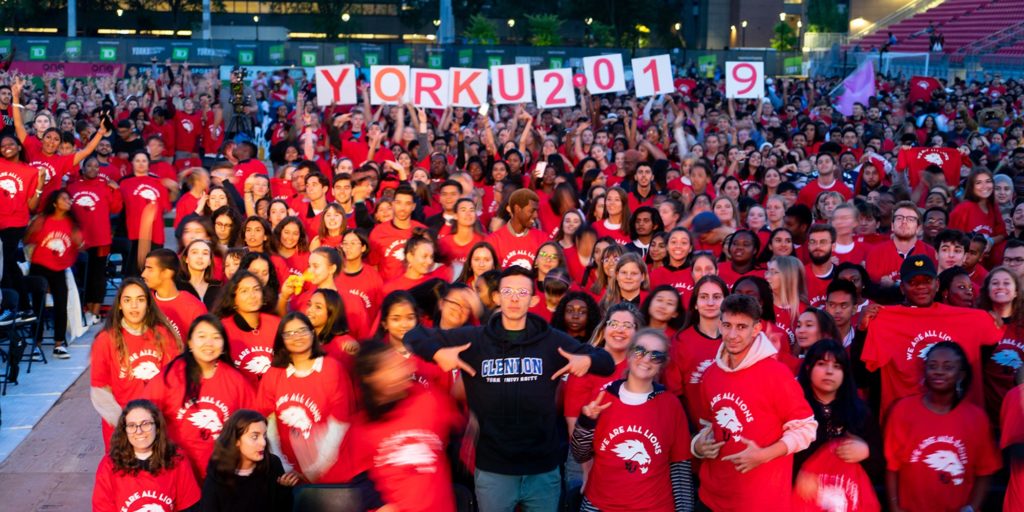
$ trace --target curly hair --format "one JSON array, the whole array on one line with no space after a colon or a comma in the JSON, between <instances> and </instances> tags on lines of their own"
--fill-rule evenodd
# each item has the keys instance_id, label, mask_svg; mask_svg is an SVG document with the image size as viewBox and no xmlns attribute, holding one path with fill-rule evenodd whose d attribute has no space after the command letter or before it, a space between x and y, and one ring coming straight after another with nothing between
<instances>
[{"instance_id":1,"label":"curly hair","mask_svg":"<svg viewBox=\"0 0 1024 512\"><path fill-rule=\"evenodd\" d=\"M181 351L182 347L181 341L165 316L156 306L149 288L141 278L133 277L125 277L117 292L111 310L105 321L104 328L111 340L118 355L119 364L122 369L129 368L129 355L127 345L124 339L122 323L124 316L120 305L125 291L131 286L139 287L146 298L146 308L142 321L142 328L144 333L152 332L158 351L161 355L168 353L172 350L176 353ZM132 372L126 372L129 379L134 378Z\"/></svg>"},{"instance_id":2,"label":"curly hair","mask_svg":"<svg viewBox=\"0 0 1024 512\"><path fill-rule=\"evenodd\" d=\"M168 437L166 420L158 407L149 400L141 399L129 401L122 411L117 422L110 440L110 449L108 454L113 463L116 472L121 472L135 477L141 471L145 470L155 475L167 469L173 469L178 462L177 457L178 451L176 446ZM127 429L127 415L137 409L143 409L148 412L153 419L154 439L152 446L152 454L147 460L143 461L136 456L134 448L129 440Z\"/></svg>"}]
</instances>

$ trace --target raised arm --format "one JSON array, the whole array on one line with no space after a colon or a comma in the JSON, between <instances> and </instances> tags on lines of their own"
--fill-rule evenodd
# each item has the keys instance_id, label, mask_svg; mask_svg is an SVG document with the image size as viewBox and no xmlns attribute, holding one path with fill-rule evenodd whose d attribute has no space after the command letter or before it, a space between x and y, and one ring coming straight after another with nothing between
<instances>
[{"instance_id":1,"label":"raised arm","mask_svg":"<svg viewBox=\"0 0 1024 512\"><path fill-rule=\"evenodd\" d=\"M21 95L25 81L23 77L18 76L11 85L12 97L12 105L14 105L11 109L13 115L13 119L15 131L18 138L22 143L27 139L28 134L25 128L22 116Z\"/></svg>"},{"instance_id":2,"label":"raised arm","mask_svg":"<svg viewBox=\"0 0 1024 512\"><path fill-rule=\"evenodd\" d=\"M77 166L96 150L96 148L103 138L107 136L109 132L108 132L105 124L101 122L99 127L96 133L85 147L81 150L75 153L73 159L73 164Z\"/></svg>"}]
</instances>

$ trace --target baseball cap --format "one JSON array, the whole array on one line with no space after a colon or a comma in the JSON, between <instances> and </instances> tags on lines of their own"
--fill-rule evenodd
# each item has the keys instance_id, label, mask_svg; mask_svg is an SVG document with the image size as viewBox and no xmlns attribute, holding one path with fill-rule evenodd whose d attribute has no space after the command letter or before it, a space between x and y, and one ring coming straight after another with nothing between
<instances>
[{"instance_id":1,"label":"baseball cap","mask_svg":"<svg viewBox=\"0 0 1024 512\"><path fill-rule=\"evenodd\" d=\"M708 232L721 226L721 222L713 212L701 212L692 220L692 229L693 233L698 235Z\"/></svg>"},{"instance_id":2,"label":"baseball cap","mask_svg":"<svg viewBox=\"0 0 1024 512\"><path fill-rule=\"evenodd\" d=\"M924 255L911 255L906 258L901 265L900 270L900 278L902 282L907 282L918 276L924 275L934 279L937 275L935 265L930 258Z\"/></svg>"}]
</instances>

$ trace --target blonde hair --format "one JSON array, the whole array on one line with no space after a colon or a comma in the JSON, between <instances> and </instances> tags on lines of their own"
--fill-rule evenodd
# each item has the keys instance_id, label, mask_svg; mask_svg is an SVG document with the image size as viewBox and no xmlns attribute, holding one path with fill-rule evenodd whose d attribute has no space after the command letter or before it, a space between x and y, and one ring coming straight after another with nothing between
<instances>
[{"instance_id":1,"label":"blonde hair","mask_svg":"<svg viewBox=\"0 0 1024 512\"><path fill-rule=\"evenodd\" d=\"M774 256L768 264L774 264L783 279L774 301L775 305L783 309L788 310L793 321L799 316L801 304L807 304L807 290L805 282L805 270L803 264L794 256Z\"/></svg>"}]
</instances>

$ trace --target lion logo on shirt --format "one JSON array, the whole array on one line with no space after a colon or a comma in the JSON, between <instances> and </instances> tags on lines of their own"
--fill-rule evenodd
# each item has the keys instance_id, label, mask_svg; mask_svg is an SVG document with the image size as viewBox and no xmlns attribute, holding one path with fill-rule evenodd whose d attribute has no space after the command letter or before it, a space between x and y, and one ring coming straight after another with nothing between
<instances>
[{"instance_id":1,"label":"lion logo on shirt","mask_svg":"<svg viewBox=\"0 0 1024 512\"><path fill-rule=\"evenodd\" d=\"M827 485L819 488L816 498L816 503L821 510L829 512L847 512L849 508L848 501L845 490L839 486L831 485Z\"/></svg>"},{"instance_id":2,"label":"lion logo on shirt","mask_svg":"<svg viewBox=\"0 0 1024 512\"><path fill-rule=\"evenodd\" d=\"M133 512L167 512L168 509L163 506L159 504L149 503L151 504L146 504L138 508L133 510Z\"/></svg>"},{"instance_id":3,"label":"lion logo on shirt","mask_svg":"<svg viewBox=\"0 0 1024 512\"><path fill-rule=\"evenodd\" d=\"M188 419L191 424L201 431L204 439L217 435L223 430L223 425L218 414L214 411L207 409L201 409L189 415Z\"/></svg>"},{"instance_id":4,"label":"lion logo on shirt","mask_svg":"<svg viewBox=\"0 0 1024 512\"><path fill-rule=\"evenodd\" d=\"M49 240L45 243L45 247L56 253L59 257L63 257L68 247L64 240L58 237L54 237Z\"/></svg>"},{"instance_id":5,"label":"lion logo on shirt","mask_svg":"<svg viewBox=\"0 0 1024 512\"><path fill-rule=\"evenodd\" d=\"M194 125L193 124L189 119L186 118L181 120L181 125L183 128L187 133L191 133L194 129Z\"/></svg>"},{"instance_id":6,"label":"lion logo on shirt","mask_svg":"<svg viewBox=\"0 0 1024 512\"><path fill-rule=\"evenodd\" d=\"M923 89L928 89L930 85L928 81L921 80L923 81L917 81L917 86Z\"/></svg>"},{"instance_id":7,"label":"lion logo on shirt","mask_svg":"<svg viewBox=\"0 0 1024 512\"><path fill-rule=\"evenodd\" d=\"M944 164L944 160L941 154L932 152L924 155L923 159L929 163L935 165L940 166L940 167Z\"/></svg>"},{"instance_id":8,"label":"lion logo on shirt","mask_svg":"<svg viewBox=\"0 0 1024 512\"><path fill-rule=\"evenodd\" d=\"M1019 369L1024 363L1021 358L1019 353L1015 350L1011 349L1005 349L995 353L992 357L992 360L999 365L1015 369Z\"/></svg>"},{"instance_id":9,"label":"lion logo on shirt","mask_svg":"<svg viewBox=\"0 0 1024 512\"><path fill-rule=\"evenodd\" d=\"M151 361L144 361L134 366L131 373L134 378L149 381L161 372L157 364Z\"/></svg>"},{"instance_id":10,"label":"lion logo on shirt","mask_svg":"<svg viewBox=\"0 0 1024 512\"><path fill-rule=\"evenodd\" d=\"M245 370L251 373L258 375L264 374L268 371L271 362L269 357L260 355L261 356L255 356L248 361L245 366Z\"/></svg>"},{"instance_id":11,"label":"lion logo on shirt","mask_svg":"<svg viewBox=\"0 0 1024 512\"><path fill-rule=\"evenodd\" d=\"M940 474L940 480L946 483L951 482L955 485L961 485L964 480L963 476L965 471L964 465L956 453L950 450L937 450L926 457L924 461L929 467Z\"/></svg>"},{"instance_id":12,"label":"lion logo on shirt","mask_svg":"<svg viewBox=\"0 0 1024 512\"><path fill-rule=\"evenodd\" d=\"M631 439L621 442L614 446L613 451L616 455L625 461L625 468L630 473L634 473L638 468L643 475L647 473L651 462L651 458L642 442L635 439Z\"/></svg>"},{"instance_id":13,"label":"lion logo on shirt","mask_svg":"<svg viewBox=\"0 0 1024 512\"><path fill-rule=\"evenodd\" d=\"M376 464L381 465L404 466L413 466L418 473L432 473L436 472L436 466L437 456L426 443L420 442L412 442L414 443L404 444L382 456L375 460Z\"/></svg>"},{"instance_id":14,"label":"lion logo on shirt","mask_svg":"<svg viewBox=\"0 0 1024 512\"><path fill-rule=\"evenodd\" d=\"M142 187L135 193L139 196L149 201L156 201L158 196L157 192L150 187Z\"/></svg>"},{"instance_id":15,"label":"lion logo on shirt","mask_svg":"<svg viewBox=\"0 0 1024 512\"><path fill-rule=\"evenodd\" d=\"M919 351L918 357L922 360L926 360L928 354L931 349L938 342L934 342L928 344Z\"/></svg>"},{"instance_id":16,"label":"lion logo on shirt","mask_svg":"<svg viewBox=\"0 0 1024 512\"><path fill-rule=\"evenodd\" d=\"M94 210L97 204L94 198L87 194L77 195L74 200L75 204L81 207L89 209L90 211Z\"/></svg>"},{"instance_id":17,"label":"lion logo on shirt","mask_svg":"<svg viewBox=\"0 0 1024 512\"><path fill-rule=\"evenodd\" d=\"M727 406L718 410L715 415L715 420L719 427L731 433L734 441L739 441L741 437L740 434L743 430L743 426L733 408Z\"/></svg>"},{"instance_id":18,"label":"lion logo on shirt","mask_svg":"<svg viewBox=\"0 0 1024 512\"><path fill-rule=\"evenodd\" d=\"M18 194L18 187L15 181L10 179L0 180L0 188L12 196Z\"/></svg>"},{"instance_id":19,"label":"lion logo on shirt","mask_svg":"<svg viewBox=\"0 0 1024 512\"><path fill-rule=\"evenodd\" d=\"M304 408L297 406L292 406L287 408L279 414L280 421L292 429L302 431L303 437L308 439L310 431L312 427L312 421L308 413Z\"/></svg>"}]
</instances>

